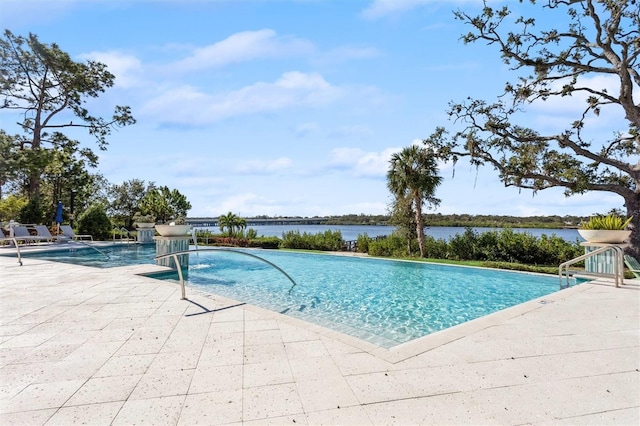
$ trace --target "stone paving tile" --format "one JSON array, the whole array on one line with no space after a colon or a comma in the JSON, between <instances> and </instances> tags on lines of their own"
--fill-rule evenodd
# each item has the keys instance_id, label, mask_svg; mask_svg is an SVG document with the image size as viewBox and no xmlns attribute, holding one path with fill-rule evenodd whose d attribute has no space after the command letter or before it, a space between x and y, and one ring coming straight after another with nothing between
<instances>
[{"instance_id":1,"label":"stone paving tile","mask_svg":"<svg viewBox=\"0 0 640 426\"><path fill-rule=\"evenodd\" d=\"M207 347L203 348L199 355L198 361L197 365L201 367L206 366L214 366L237 365L243 364L243 350L242 346L219 346L217 347Z\"/></svg>"},{"instance_id":2,"label":"stone paving tile","mask_svg":"<svg viewBox=\"0 0 640 426\"><path fill-rule=\"evenodd\" d=\"M265 362L263 363L258 363L246 364L243 369L243 387L245 388L294 382L294 377L291 371L289 364L285 362Z\"/></svg>"},{"instance_id":3,"label":"stone paving tile","mask_svg":"<svg viewBox=\"0 0 640 426\"><path fill-rule=\"evenodd\" d=\"M314 380L297 381L296 385L304 410L306 413L324 410L335 409L346 407L358 406L359 402L344 377L335 376L324 378L318 378Z\"/></svg>"},{"instance_id":4,"label":"stone paving tile","mask_svg":"<svg viewBox=\"0 0 640 426\"><path fill-rule=\"evenodd\" d=\"M253 363L276 362L288 362L287 354L284 343L270 343L272 344L252 345L248 345L244 347L244 358L246 364Z\"/></svg>"},{"instance_id":5,"label":"stone paving tile","mask_svg":"<svg viewBox=\"0 0 640 426\"><path fill-rule=\"evenodd\" d=\"M149 366L148 371L151 372L172 371L187 370L195 369L198 364L201 353L198 349L188 350L185 346L185 350L178 352L162 352L154 356L153 360Z\"/></svg>"},{"instance_id":6,"label":"stone paving tile","mask_svg":"<svg viewBox=\"0 0 640 426\"><path fill-rule=\"evenodd\" d=\"M242 421L242 390L229 390L225 391L192 394L187 396L179 420L178 425L223 425L236 423L240 424Z\"/></svg>"},{"instance_id":7,"label":"stone paving tile","mask_svg":"<svg viewBox=\"0 0 640 426\"><path fill-rule=\"evenodd\" d=\"M302 425L304 426L309 425L303 413L296 415L292 415L277 417L271 417L262 419L252 420L244 420L241 425L258 426L271 426L294 425Z\"/></svg>"},{"instance_id":8,"label":"stone paving tile","mask_svg":"<svg viewBox=\"0 0 640 426\"><path fill-rule=\"evenodd\" d=\"M23 411L28 411L61 407L85 382L81 380L71 380L67 381L63 381L31 384L25 388L19 393L3 403L0 407L0 413L9 413Z\"/></svg>"},{"instance_id":9,"label":"stone paving tile","mask_svg":"<svg viewBox=\"0 0 640 426\"><path fill-rule=\"evenodd\" d=\"M64 426L76 424L82 424L94 426L111 425L116 416L124 404L124 400L118 401L86 405L66 406L59 409L46 423L47 426Z\"/></svg>"},{"instance_id":10,"label":"stone paving tile","mask_svg":"<svg viewBox=\"0 0 640 426\"><path fill-rule=\"evenodd\" d=\"M323 344L320 340L311 340L309 341L303 341L289 342L284 345L287 355L290 360L301 359L307 359L317 357L329 356L329 354Z\"/></svg>"},{"instance_id":11,"label":"stone paving tile","mask_svg":"<svg viewBox=\"0 0 640 426\"><path fill-rule=\"evenodd\" d=\"M0 414L0 423L4 426L37 426L44 425L58 409L44 409L46 410L24 411L13 413Z\"/></svg>"},{"instance_id":12,"label":"stone paving tile","mask_svg":"<svg viewBox=\"0 0 640 426\"><path fill-rule=\"evenodd\" d=\"M130 399L126 401L112 423L114 426L149 425L177 425L186 395L143 399Z\"/></svg>"},{"instance_id":13,"label":"stone paving tile","mask_svg":"<svg viewBox=\"0 0 640 426\"><path fill-rule=\"evenodd\" d=\"M242 365L233 365L229 366L207 366L194 370L193 378L190 385L189 390L189 394L225 391L241 388L243 380L243 369Z\"/></svg>"},{"instance_id":14,"label":"stone paving tile","mask_svg":"<svg viewBox=\"0 0 640 426\"><path fill-rule=\"evenodd\" d=\"M334 358L330 356L324 356L322 357L318 357L299 359L294 359L289 361L289 366L296 381L309 380L316 379L320 377L342 377L342 373L336 364Z\"/></svg>"},{"instance_id":15,"label":"stone paving tile","mask_svg":"<svg viewBox=\"0 0 640 426\"><path fill-rule=\"evenodd\" d=\"M92 376L95 377L125 376L134 375L140 375L145 373L156 357L156 355L151 354L149 355L143 355L113 356Z\"/></svg>"},{"instance_id":16,"label":"stone paving tile","mask_svg":"<svg viewBox=\"0 0 640 426\"><path fill-rule=\"evenodd\" d=\"M305 418L302 404L295 384L291 383L245 388L243 396L243 421L257 420L276 417L280 417L292 415L300 415L301 418Z\"/></svg>"},{"instance_id":17,"label":"stone paving tile","mask_svg":"<svg viewBox=\"0 0 640 426\"><path fill-rule=\"evenodd\" d=\"M130 396L129 399L144 399L175 396L178 395L186 395L190 385L195 370L189 370L163 371L149 371L141 377Z\"/></svg>"},{"instance_id":18,"label":"stone paving tile","mask_svg":"<svg viewBox=\"0 0 640 426\"><path fill-rule=\"evenodd\" d=\"M143 375L134 375L120 376L91 378L72 396L65 402L64 406L88 405L93 404L127 400Z\"/></svg>"},{"instance_id":19,"label":"stone paving tile","mask_svg":"<svg viewBox=\"0 0 640 426\"><path fill-rule=\"evenodd\" d=\"M316 411L307 413L307 421L309 425L333 425L356 426L373 426L374 424L370 419L364 407L358 406L352 406L348 407L342 407L328 410Z\"/></svg>"},{"instance_id":20,"label":"stone paving tile","mask_svg":"<svg viewBox=\"0 0 640 426\"><path fill-rule=\"evenodd\" d=\"M153 264L104 270L28 260L21 268L10 259L0 257L3 279L0 290L0 424L78 424L98 419L105 424L301 424L640 424L640 282L634 281L617 290L607 281L581 285L393 348L389 350L322 327L222 297L188 291L189 300L180 300L177 285L133 275L134 271L155 270Z\"/></svg>"}]
</instances>

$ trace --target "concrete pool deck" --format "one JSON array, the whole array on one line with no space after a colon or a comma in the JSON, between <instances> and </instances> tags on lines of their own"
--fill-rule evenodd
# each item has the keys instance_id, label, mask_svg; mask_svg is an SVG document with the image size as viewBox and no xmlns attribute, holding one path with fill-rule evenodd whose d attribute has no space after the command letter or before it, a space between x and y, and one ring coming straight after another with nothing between
<instances>
[{"instance_id":1,"label":"concrete pool deck","mask_svg":"<svg viewBox=\"0 0 640 426\"><path fill-rule=\"evenodd\" d=\"M420 425L431 424L640 424L640 280L628 280L619 289L605 279L583 284L387 350L299 320L217 296L209 296L187 290L187 300L180 300L179 285L136 275L157 269L152 265L99 269L26 258L20 267L14 257L0 257L0 425L131 424L183 425L284 424Z\"/></svg>"}]
</instances>

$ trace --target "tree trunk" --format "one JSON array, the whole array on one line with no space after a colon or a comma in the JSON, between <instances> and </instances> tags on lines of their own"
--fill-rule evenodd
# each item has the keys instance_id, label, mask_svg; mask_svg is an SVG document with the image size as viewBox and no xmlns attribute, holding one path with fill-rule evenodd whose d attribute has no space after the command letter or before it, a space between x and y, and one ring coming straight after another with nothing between
<instances>
[{"instance_id":1,"label":"tree trunk","mask_svg":"<svg viewBox=\"0 0 640 426\"><path fill-rule=\"evenodd\" d=\"M417 236L419 247L420 253L420 257L425 257L425 246L424 225L422 211L422 197L415 195L414 198L416 205L415 211L416 213L416 226Z\"/></svg>"},{"instance_id":2,"label":"tree trunk","mask_svg":"<svg viewBox=\"0 0 640 426\"><path fill-rule=\"evenodd\" d=\"M631 196L625 198L625 205L627 209L627 216L633 216L632 223L632 231L630 239L631 246L626 251L630 254L640 260L640 190L636 190Z\"/></svg>"}]
</instances>

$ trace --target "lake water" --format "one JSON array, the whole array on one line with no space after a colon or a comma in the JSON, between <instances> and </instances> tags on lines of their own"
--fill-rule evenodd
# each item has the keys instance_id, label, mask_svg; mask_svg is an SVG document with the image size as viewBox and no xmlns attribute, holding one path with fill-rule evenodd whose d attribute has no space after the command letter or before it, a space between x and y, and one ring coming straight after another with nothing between
<instances>
[{"instance_id":1,"label":"lake water","mask_svg":"<svg viewBox=\"0 0 640 426\"><path fill-rule=\"evenodd\" d=\"M271 236L282 237L283 233L296 230L302 233L316 234L329 230L341 232L343 240L347 241L356 240L359 234L366 234L370 237L383 236L390 235L396 227L390 226L364 225L261 225L248 227L256 230L259 236ZM569 242L584 241L576 229L547 229L525 228L512 228L516 232L525 232L537 237L544 234L549 235L555 235ZM430 227L425 230L425 234L431 236L436 239L441 239L448 240L455 235L464 233L465 227ZM498 229L501 228L489 228L475 227L474 230L479 233ZM221 233L218 227L209 227L196 229L207 229L214 233Z\"/></svg>"}]
</instances>

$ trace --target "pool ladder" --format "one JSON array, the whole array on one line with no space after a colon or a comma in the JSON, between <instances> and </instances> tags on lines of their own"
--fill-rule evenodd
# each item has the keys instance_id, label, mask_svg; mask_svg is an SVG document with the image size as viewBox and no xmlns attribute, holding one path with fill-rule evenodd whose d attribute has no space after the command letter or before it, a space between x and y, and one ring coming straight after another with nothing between
<instances>
[{"instance_id":1,"label":"pool ladder","mask_svg":"<svg viewBox=\"0 0 640 426\"><path fill-rule=\"evenodd\" d=\"M245 252L237 250L224 248L202 248L198 249L196 245L196 250L188 250L169 253L155 256L154 259L156 260L173 257L176 269L178 273L180 286L181 286L181 299L186 300L186 292L182 268L178 256L183 255L189 255L190 253L202 251L217 251L230 252L248 256L254 258L270 265L282 273L293 284L289 291L290 293L297 284L290 275L278 266L271 262L261 257Z\"/></svg>"},{"instance_id":2,"label":"pool ladder","mask_svg":"<svg viewBox=\"0 0 640 426\"><path fill-rule=\"evenodd\" d=\"M614 245L607 245L563 263L559 267L559 271L560 289L568 288L571 283L571 279L575 280L575 275L579 275L599 277L613 277L615 281L615 287L619 287L619 285L624 283L624 269L623 262L624 252L621 247ZM612 250L614 255L613 274L581 271L575 271L569 270L569 266L594 256L610 250ZM566 281L566 285L563 284L563 276Z\"/></svg>"},{"instance_id":3,"label":"pool ladder","mask_svg":"<svg viewBox=\"0 0 640 426\"><path fill-rule=\"evenodd\" d=\"M120 238L119 241L122 242L126 241L127 243L132 242L130 241L136 242L136 238L131 236L131 234L129 230L124 227L115 227L113 230L113 240L115 243L116 239L116 233L119 233Z\"/></svg>"}]
</instances>

